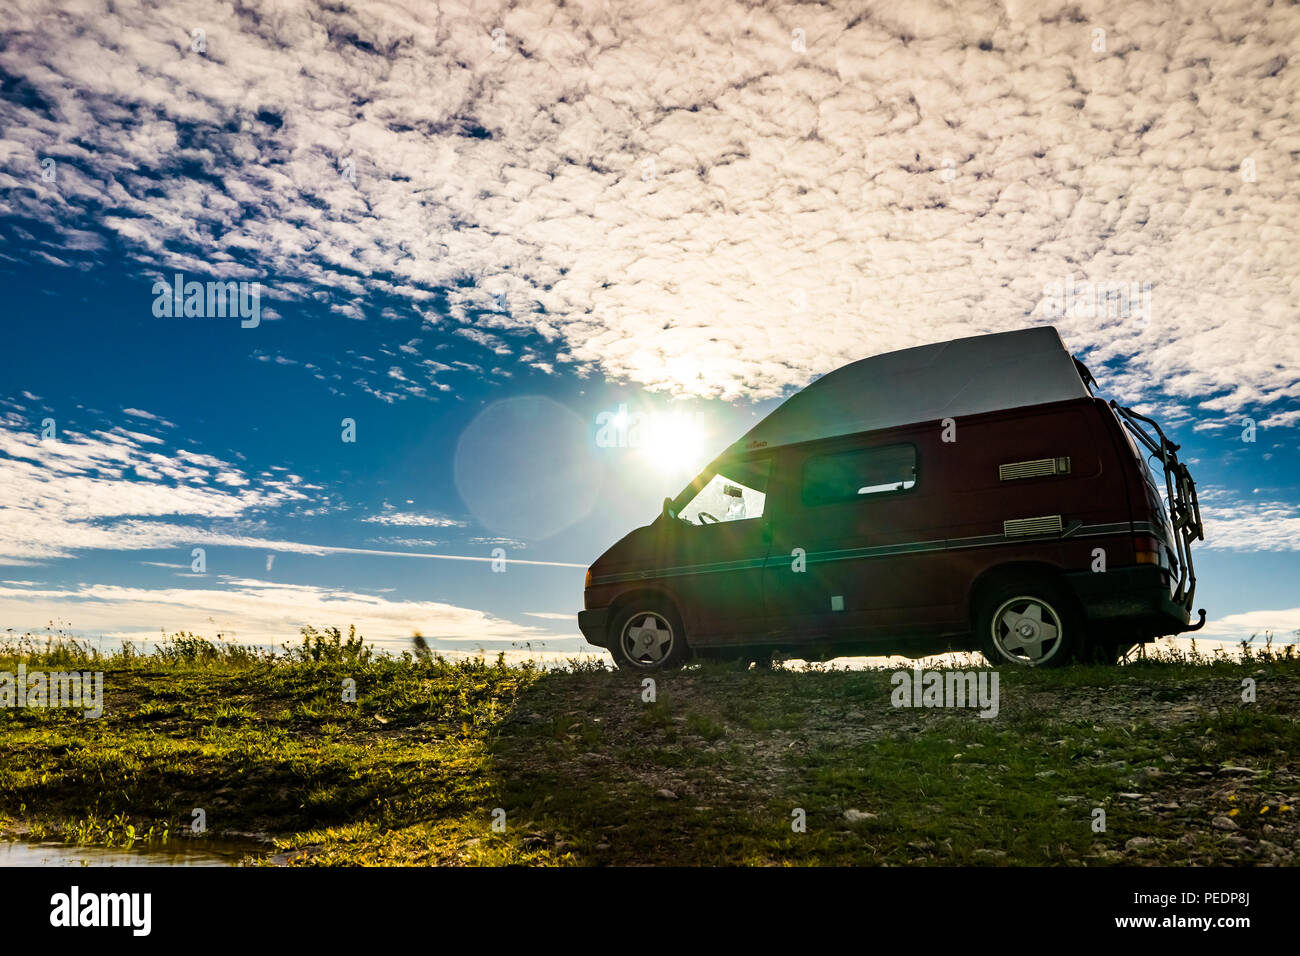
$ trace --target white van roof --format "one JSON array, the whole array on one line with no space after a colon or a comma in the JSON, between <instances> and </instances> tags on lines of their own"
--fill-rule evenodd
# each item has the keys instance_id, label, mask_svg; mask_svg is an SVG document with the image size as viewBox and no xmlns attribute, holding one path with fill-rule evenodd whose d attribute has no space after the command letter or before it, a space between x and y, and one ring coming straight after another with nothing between
<instances>
[{"instance_id":1,"label":"white van roof","mask_svg":"<svg viewBox=\"0 0 1300 956\"><path fill-rule=\"evenodd\" d=\"M881 354L850 363L817 379L785 401L732 446L731 453L765 446L769 447L993 411L1089 397L1089 392L1054 326L1042 326L1009 332L980 335Z\"/></svg>"}]
</instances>

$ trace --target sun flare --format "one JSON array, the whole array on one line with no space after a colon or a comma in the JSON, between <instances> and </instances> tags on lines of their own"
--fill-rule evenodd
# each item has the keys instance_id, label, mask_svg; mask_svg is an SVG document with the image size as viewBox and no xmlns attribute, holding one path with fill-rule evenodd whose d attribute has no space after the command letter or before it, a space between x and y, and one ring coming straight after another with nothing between
<instances>
[{"instance_id":1,"label":"sun flare","mask_svg":"<svg viewBox=\"0 0 1300 956\"><path fill-rule=\"evenodd\" d=\"M695 473L706 464L710 449L709 442L710 434L698 413L674 412L648 416L643 425L643 434L639 447L641 456L661 474Z\"/></svg>"}]
</instances>

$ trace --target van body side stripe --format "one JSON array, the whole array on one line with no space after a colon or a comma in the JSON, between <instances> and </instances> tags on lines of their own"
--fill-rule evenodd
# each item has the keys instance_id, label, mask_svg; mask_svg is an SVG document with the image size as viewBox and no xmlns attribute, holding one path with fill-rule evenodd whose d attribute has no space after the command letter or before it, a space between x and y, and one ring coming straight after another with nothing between
<instances>
[{"instance_id":1,"label":"van body side stripe","mask_svg":"<svg viewBox=\"0 0 1300 956\"><path fill-rule=\"evenodd\" d=\"M1020 545L1026 543L1061 540L1060 534L1029 535L1008 539L1002 533L953 539L941 539L849 549L840 549L806 554L805 559L808 564L941 551L954 551L1001 545ZM689 575L717 573L758 568L776 568L790 563L791 555L779 554L756 558L613 574L593 578L592 585L634 582ZM1121 535L1154 527L1146 523L1115 522L1106 524L1084 525L1072 533L1071 538Z\"/></svg>"}]
</instances>

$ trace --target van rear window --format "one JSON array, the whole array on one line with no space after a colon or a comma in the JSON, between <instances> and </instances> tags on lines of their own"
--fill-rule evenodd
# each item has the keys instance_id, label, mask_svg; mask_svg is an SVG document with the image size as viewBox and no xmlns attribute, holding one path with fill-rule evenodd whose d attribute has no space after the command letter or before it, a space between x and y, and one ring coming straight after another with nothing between
<instances>
[{"instance_id":1,"label":"van rear window","mask_svg":"<svg viewBox=\"0 0 1300 956\"><path fill-rule=\"evenodd\" d=\"M911 443L850 451L812 457L806 461L803 471L802 501L806 506L861 499L871 496L908 490L916 485L916 448Z\"/></svg>"}]
</instances>

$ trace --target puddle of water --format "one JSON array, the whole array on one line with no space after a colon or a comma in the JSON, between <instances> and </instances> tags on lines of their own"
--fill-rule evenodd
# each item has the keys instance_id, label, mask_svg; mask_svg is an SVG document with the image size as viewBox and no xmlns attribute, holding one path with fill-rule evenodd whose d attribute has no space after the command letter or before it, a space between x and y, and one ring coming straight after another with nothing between
<instances>
[{"instance_id":1,"label":"puddle of water","mask_svg":"<svg viewBox=\"0 0 1300 956\"><path fill-rule=\"evenodd\" d=\"M166 845L128 849L69 845L61 843L18 840L0 840L0 867L119 866L236 866L246 856L263 848L250 845L224 844L212 841L197 842L173 841Z\"/></svg>"}]
</instances>

